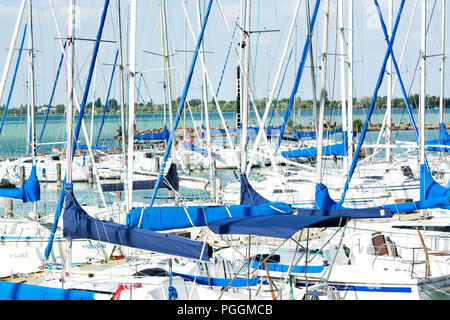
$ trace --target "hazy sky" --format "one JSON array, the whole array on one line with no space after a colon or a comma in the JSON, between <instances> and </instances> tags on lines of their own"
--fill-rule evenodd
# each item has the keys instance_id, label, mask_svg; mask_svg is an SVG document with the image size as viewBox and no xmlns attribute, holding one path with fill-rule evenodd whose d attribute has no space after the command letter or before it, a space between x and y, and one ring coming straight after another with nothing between
<instances>
[{"instance_id":1,"label":"hazy sky","mask_svg":"<svg viewBox=\"0 0 450 320\"><path fill-rule=\"evenodd\" d=\"M266 97L273 84L273 80L277 71L297 0L252 0L251 30L280 30L272 33L251 33L251 82L257 99ZM355 97L372 96L387 47L373 1L369 0L356 0L354 4L354 73ZM37 105L47 104L49 99L61 52L57 33L48 0L33 0L33 9L35 58L36 67L35 74ZM161 69L163 65L162 58L143 51L161 53L160 33L162 28L160 18L160 0L138 0L137 61L136 71ZM179 52L185 49L192 50L194 45L190 31L185 32L185 18L181 0L167 0L167 15L169 31L170 53L175 54L172 59L175 96L181 96L185 74L185 62L190 65L192 54ZM214 1L205 36L206 63L213 87L217 89L231 39L226 29L216 1ZM418 2L401 69L403 79L408 91L412 83L412 94L419 92L418 73L412 82L420 49L420 20L421 6ZM283 87L281 91L281 97L289 97L291 92L307 33L305 7L306 0L302 0L296 31L290 43L289 51L293 48L291 58ZM340 71L339 62L341 57L337 55L336 0L330 0L328 88L330 98L340 99ZM105 101L116 49L115 43L101 43L95 81L91 86L89 101L98 97ZM104 4L102 0L77 0L77 22L76 37L92 39L96 36L99 18ZM20 0L0 0L0 70L3 71L20 4ZM136 78L139 91L136 101L161 103L164 98L162 83L163 72L146 72ZM428 55L440 54L441 22L441 0L428 0L428 17L431 21L428 32ZM76 41L76 86L80 101L87 75L93 46L93 41ZM234 100L236 93L236 52L232 48L219 94L219 100ZM15 106L27 103L26 83L28 68L27 54L23 52L11 105ZM400 59L416 0L407 0L394 47L396 58ZM427 69L427 94L439 95L439 56L429 58ZM117 15L116 0L111 0L103 36L103 40L117 40ZM320 66L323 18L323 0L313 35L313 53L315 66ZM221 0L232 32L239 14L241 0ZM308 58L299 89L298 96L307 99L312 98L310 63ZM60 29L64 36L66 31L65 22L68 0L53 0ZM200 59L196 67L188 99L199 98L201 93ZM57 89L54 104L66 103L64 67ZM186 0L186 6L193 27L198 34L196 0ZM129 1L121 0L123 31L126 41ZM7 84L0 103L5 104L17 56L15 52ZM119 99L119 79L115 77L111 92L111 98ZM16 47L18 48L28 14L25 10ZM387 8L388 0L379 0L387 24ZM344 0L344 22L347 29L347 6L350 1ZM315 69L317 88L320 83L320 69ZM401 1L394 0L394 18ZM240 38L240 29L238 27L234 40L237 45ZM385 81L378 95L386 95ZM450 47L450 31L447 31L446 45ZM447 75L445 91L449 92L449 80ZM199 0L203 11L207 1ZM316 0L309 0L312 12ZM398 85L394 96L401 96ZM28 49L28 39L24 45Z\"/></svg>"}]
</instances>

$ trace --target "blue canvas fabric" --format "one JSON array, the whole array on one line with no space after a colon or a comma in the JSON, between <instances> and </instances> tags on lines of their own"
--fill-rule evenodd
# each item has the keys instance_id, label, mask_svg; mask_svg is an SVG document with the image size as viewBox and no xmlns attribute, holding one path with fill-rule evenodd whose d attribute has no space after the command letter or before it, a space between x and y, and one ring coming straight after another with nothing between
<instances>
[{"instance_id":1,"label":"blue canvas fabric","mask_svg":"<svg viewBox=\"0 0 450 320\"><path fill-rule=\"evenodd\" d=\"M36 166L33 166L29 176L22 187L18 188L0 188L0 197L18 199L23 201L24 203L29 202L36 202L40 200L40 186L39 181L36 174Z\"/></svg>"},{"instance_id":2,"label":"blue canvas fabric","mask_svg":"<svg viewBox=\"0 0 450 320\"><path fill-rule=\"evenodd\" d=\"M15 283L4 281L0 281L0 300L94 300L94 292L77 290L55 288L19 283Z\"/></svg>"},{"instance_id":3,"label":"blue canvas fabric","mask_svg":"<svg viewBox=\"0 0 450 320\"><path fill-rule=\"evenodd\" d=\"M424 200L405 202L403 203L389 204L381 207L388 208L395 214L405 213L423 209L444 208L450 208L450 197L440 197L436 198Z\"/></svg>"},{"instance_id":4,"label":"blue canvas fabric","mask_svg":"<svg viewBox=\"0 0 450 320\"><path fill-rule=\"evenodd\" d=\"M442 145L449 146L448 148L444 147L427 147L426 149L429 151L445 152L449 152L450 150L450 134L447 132L445 124L441 123L439 123L439 135L438 139L426 141L426 145Z\"/></svg>"},{"instance_id":5,"label":"blue canvas fabric","mask_svg":"<svg viewBox=\"0 0 450 320\"><path fill-rule=\"evenodd\" d=\"M104 221L92 218L83 210L76 200L71 190L65 190L66 201L65 210L63 216L63 236L73 239L87 239L150 251L164 254L177 256L191 259L209 261L209 246L203 242L190 240L179 236L162 234L152 231L119 224L112 221Z\"/></svg>"},{"instance_id":6,"label":"blue canvas fabric","mask_svg":"<svg viewBox=\"0 0 450 320\"><path fill-rule=\"evenodd\" d=\"M259 216L288 214L293 212L289 204L281 203L268 203L259 205L240 205L202 206L174 207L170 206L166 206L139 208L132 209L127 217L127 224L132 227L140 227L148 230L159 231L184 228L205 226L216 221L231 217Z\"/></svg>"},{"instance_id":7,"label":"blue canvas fabric","mask_svg":"<svg viewBox=\"0 0 450 320\"><path fill-rule=\"evenodd\" d=\"M299 139L299 140L303 138L311 138L315 139L316 137L316 133L315 131L309 132L301 131L297 131L294 127L293 132L293 134L294 138ZM338 128L333 130L325 131L323 134L324 137L331 135L333 135L337 133L342 132L342 128Z\"/></svg>"},{"instance_id":8,"label":"blue canvas fabric","mask_svg":"<svg viewBox=\"0 0 450 320\"><path fill-rule=\"evenodd\" d=\"M336 219L336 217L322 216L290 215L273 215L271 216L249 217L240 217L221 220L208 225L209 229L216 234L226 234L251 235L271 237L287 239L301 229L308 227L317 227L336 226L338 222L345 223L347 218Z\"/></svg>"},{"instance_id":9,"label":"blue canvas fabric","mask_svg":"<svg viewBox=\"0 0 450 320\"><path fill-rule=\"evenodd\" d=\"M347 132L343 132L343 142L338 144L323 146L322 151L323 155L326 156L334 155L339 156L347 156ZM290 158L313 157L317 157L317 147L307 148L297 149L289 151L281 151L281 155L286 158Z\"/></svg>"},{"instance_id":10,"label":"blue canvas fabric","mask_svg":"<svg viewBox=\"0 0 450 320\"><path fill-rule=\"evenodd\" d=\"M375 209L351 209L329 210L301 209L297 209L297 214L287 215L279 215L252 217L242 217L226 219L207 225L215 234L238 234L264 236L280 238L289 238L300 229L308 227L339 227L345 225L349 219L382 218L388 218L392 216L390 210L386 208L379 208Z\"/></svg>"},{"instance_id":11,"label":"blue canvas fabric","mask_svg":"<svg viewBox=\"0 0 450 320\"><path fill-rule=\"evenodd\" d=\"M160 187L165 189L179 191L179 178L177 172L177 168L176 164L171 164L167 174L162 180ZM156 179L152 180L133 181L133 190L145 190L154 189L156 183ZM101 187L104 192L115 192L124 191L124 183L110 183L108 184L102 184Z\"/></svg>"},{"instance_id":12,"label":"blue canvas fabric","mask_svg":"<svg viewBox=\"0 0 450 320\"><path fill-rule=\"evenodd\" d=\"M247 175L241 174L240 177L241 188L240 191L240 204L243 205L258 205L263 204L271 202L256 192L250 184L246 176Z\"/></svg>"},{"instance_id":13,"label":"blue canvas fabric","mask_svg":"<svg viewBox=\"0 0 450 320\"><path fill-rule=\"evenodd\" d=\"M327 210L333 210L346 209L346 208L339 204L330 197L328 189L326 185L318 183L317 185L316 183L315 200L314 209Z\"/></svg>"},{"instance_id":14,"label":"blue canvas fabric","mask_svg":"<svg viewBox=\"0 0 450 320\"><path fill-rule=\"evenodd\" d=\"M166 142L169 138L169 133L166 127L165 127L163 131L159 133L150 133L139 135L135 135L134 138L136 140L166 140Z\"/></svg>"},{"instance_id":15,"label":"blue canvas fabric","mask_svg":"<svg viewBox=\"0 0 450 320\"><path fill-rule=\"evenodd\" d=\"M371 207L367 208L368 210L385 209L389 210L393 214L407 213L416 210L438 208L450 208L450 193L446 196L440 196L442 193L436 193L436 197L417 201L403 202L405 203L388 204L381 206ZM352 210L352 209L346 208L333 200L330 196L327 187L322 184L316 184L315 209L328 210L337 214L342 210ZM432 181L428 177L428 185L434 190L439 187L447 189L439 185L435 186L437 184L431 176ZM364 214L363 209L354 209L359 211L359 214ZM370 216L365 217L370 219Z\"/></svg>"},{"instance_id":16,"label":"blue canvas fabric","mask_svg":"<svg viewBox=\"0 0 450 320\"><path fill-rule=\"evenodd\" d=\"M313 209L295 208L297 211L297 215L310 216L323 216L332 218L336 218L336 223L340 225L339 219L343 218L346 219L369 219L384 218L388 218L392 217L392 214L390 208L384 207L376 207L374 208L353 208L331 209ZM327 223L331 223L328 220Z\"/></svg>"},{"instance_id":17,"label":"blue canvas fabric","mask_svg":"<svg viewBox=\"0 0 450 320\"><path fill-rule=\"evenodd\" d=\"M429 167L425 164L420 164L420 200L427 200L440 198L445 197L450 197L450 189L446 187L442 186L436 182L431 173Z\"/></svg>"}]
</instances>

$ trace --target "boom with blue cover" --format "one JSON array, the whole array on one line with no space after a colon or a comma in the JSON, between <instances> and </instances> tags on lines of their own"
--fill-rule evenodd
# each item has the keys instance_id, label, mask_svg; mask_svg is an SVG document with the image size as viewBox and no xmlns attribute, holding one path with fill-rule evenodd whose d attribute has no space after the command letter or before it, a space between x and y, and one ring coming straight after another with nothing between
<instances>
[{"instance_id":1,"label":"boom with blue cover","mask_svg":"<svg viewBox=\"0 0 450 320\"><path fill-rule=\"evenodd\" d=\"M132 209L127 217L127 224L131 227L140 227L147 230L158 231L194 227L206 226L217 221L227 218L234 217L266 216L269 215L283 215L293 213L290 205L284 203L276 202L257 205L235 205L201 206L191 206L181 207L166 206L139 208Z\"/></svg>"},{"instance_id":2,"label":"boom with blue cover","mask_svg":"<svg viewBox=\"0 0 450 320\"><path fill-rule=\"evenodd\" d=\"M299 140L303 138L310 138L315 139L316 137L316 132L314 131L309 132L301 131L297 131L294 127L293 130L293 134L294 138L299 139ZM342 132L342 128L338 128L333 130L325 131L323 134L324 137L331 135L333 135L337 133Z\"/></svg>"},{"instance_id":3,"label":"boom with blue cover","mask_svg":"<svg viewBox=\"0 0 450 320\"><path fill-rule=\"evenodd\" d=\"M65 190L66 203L63 218L63 236L73 239L87 239L144 250L198 260L209 261L209 245L205 242L195 241L185 238L173 235L167 235L144 229L132 227L128 225L119 224L112 221L104 221L93 218L86 213L76 200L71 190Z\"/></svg>"},{"instance_id":4,"label":"boom with blue cover","mask_svg":"<svg viewBox=\"0 0 450 320\"><path fill-rule=\"evenodd\" d=\"M169 133L166 127L165 127L163 131L159 133L149 133L145 134L137 135L134 136L134 140L163 140L167 141L169 138Z\"/></svg>"},{"instance_id":5,"label":"boom with blue cover","mask_svg":"<svg viewBox=\"0 0 450 320\"><path fill-rule=\"evenodd\" d=\"M323 146L322 150L322 154L325 156L335 155L336 156L347 156L347 132L343 132L343 142L338 144ZM317 157L317 147L312 147L310 148L306 148L298 149L287 151L281 151L281 155L286 158L314 157Z\"/></svg>"},{"instance_id":6,"label":"boom with blue cover","mask_svg":"<svg viewBox=\"0 0 450 320\"><path fill-rule=\"evenodd\" d=\"M0 197L18 199L23 201L24 203L29 202L36 202L40 200L40 186L39 181L36 174L36 168L37 167L33 166L29 176L22 187L18 188L0 188Z\"/></svg>"},{"instance_id":7,"label":"boom with blue cover","mask_svg":"<svg viewBox=\"0 0 450 320\"><path fill-rule=\"evenodd\" d=\"M209 229L216 234L230 234L251 235L271 237L288 239L289 238L298 231L307 227L334 227L344 225L350 217L344 213L340 216L328 215L277 215L253 217L243 217L224 219L208 225Z\"/></svg>"},{"instance_id":8,"label":"boom with blue cover","mask_svg":"<svg viewBox=\"0 0 450 320\"><path fill-rule=\"evenodd\" d=\"M418 201L411 201L402 203L388 204L381 206L371 207L367 208L368 210L379 209L388 209L393 214L407 213L415 210L439 208L450 208L450 191L447 191L449 195L445 196L445 189L448 190L448 189L437 184L432 177L427 177L427 183L430 192L431 189L435 191L435 198L422 199ZM316 184L315 205L315 209L326 210L337 212L341 210L351 210L335 202L330 196L327 187L323 184ZM365 209L357 209L361 211Z\"/></svg>"}]
</instances>

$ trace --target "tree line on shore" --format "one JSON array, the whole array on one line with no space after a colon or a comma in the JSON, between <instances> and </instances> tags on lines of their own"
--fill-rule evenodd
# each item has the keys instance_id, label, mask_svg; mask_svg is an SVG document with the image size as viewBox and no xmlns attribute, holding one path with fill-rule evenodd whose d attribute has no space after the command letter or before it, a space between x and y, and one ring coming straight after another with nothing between
<instances>
[{"instance_id":1,"label":"tree line on shore","mask_svg":"<svg viewBox=\"0 0 450 320\"><path fill-rule=\"evenodd\" d=\"M136 102L135 109L137 113L160 113L164 112L165 104L156 104L151 101L145 102ZM237 100L231 101L218 100L221 110L225 112L236 111L237 107ZM354 109L364 109L368 108L371 102L371 97L361 97L363 98L353 100ZM112 114L116 114L120 112L120 105L116 99L110 98L105 113ZM295 109L313 109L313 101L296 98L295 105ZM8 109L7 115L27 115L27 104ZM289 98L283 98L278 101L272 103L271 109L275 108L278 110L285 110L289 103ZM197 112L201 110L202 101L199 99L192 99L188 101L188 105L193 112ZM439 97L435 96L427 96L427 107L433 108L439 106ZM65 107L63 103L56 105L50 107L50 114L64 114ZM95 114L102 114L105 109L100 97L94 101ZM392 108L406 108L406 104L403 98L392 98ZM341 109L341 100L331 101L327 99L325 105L327 109ZM408 97L409 103L413 109L418 108L419 100L419 95L415 94ZM385 108L387 104L387 96L377 98L376 104L376 108ZM261 111L265 109L267 100L264 98L255 100L256 107ZM37 114L45 114L48 108L47 104L36 108ZM86 105L85 112L92 113L92 101ZM180 99L179 98L172 103L175 113ZM444 106L450 105L450 98L444 98ZM5 104L0 107L0 114L4 114ZM212 100L208 104L210 109L215 106ZM318 101L315 107L319 107Z\"/></svg>"}]
</instances>

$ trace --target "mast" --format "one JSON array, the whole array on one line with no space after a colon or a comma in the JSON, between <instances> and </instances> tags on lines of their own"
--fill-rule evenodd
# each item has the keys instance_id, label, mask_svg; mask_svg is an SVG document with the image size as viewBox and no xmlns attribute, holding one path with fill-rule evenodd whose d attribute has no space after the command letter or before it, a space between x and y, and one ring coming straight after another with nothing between
<instances>
[{"instance_id":1,"label":"mast","mask_svg":"<svg viewBox=\"0 0 450 320\"><path fill-rule=\"evenodd\" d=\"M341 78L340 84L341 90L342 124L343 138L346 139L347 133L347 105L346 101L345 72L346 69L345 64L345 51L344 34L343 9L343 1L339 0L337 6L338 4L338 18L339 40L339 44L340 66L340 80ZM343 160L343 168L346 173L348 169L347 155Z\"/></svg>"},{"instance_id":2,"label":"mast","mask_svg":"<svg viewBox=\"0 0 450 320\"><path fill-rule=\"evenodd\" d=\"M32 8L32 0L29 0L29 7L28 5L29 11L28 21L29 27L29 43L30 49L29 48L30 71L30 87L29 85L30 93L30 109L31 123L30 121L31 129L31 143L32 163L34 167L36 164L36 141L35 118L35 96L34 73L34 56L33 31ZM37 220L37 204L35 201L33 204L33 210L34 216Z\"/></svg>"},{"instance_id":3,"label":"mast","mask_svg":"<svg viewBox=\"0 0 450 320\"><path fill-rule=\"evenodd\" d=\"M207 95L206 70L204 62L205 62L204 39L200 46L200 52L202 63L202 88L204 107L205 116L206 134L206 139L208 155L209 163L209 174L211 191L210 193L212 198L215 203L216 199L216 195L215 176L213 165L213 161L211 149L211 133L208 104ZM197 16L198 20L199 34L201 31L201 15L200 0L197 0Z\"/></svg>"},{"instance_id":4,"label":"mast","mask_svg":"<svg viewBox=\"0 0 450 320\"><path fill-rule=\"evenodd\" d=\"M121 175L122 181L124 182L124 186L125 200L127 212L132 209L127 205L129 205L128 198L129 188L128 190L127 171L127 157L125 135L126 126L125 123L125 105L124 82L124 70L123 53L122 40L121 21L120 0L117 0L116 3L117 8L118 24L118 46L119 58L120 80L120 98L121 120L121 136L122 152L123 162L125 170Z\"/></svg>"},{"instance_id":5,"label":"mast","mask_svg":"<svg viewBox=\"0 0 450 320\"><path fill-rule=\"evenodd\" d=\"M69 14L67 24L68 31L67 48L67 100L66 123L67 138L66 157L67 164L66 165L66 183L68 188L71 188L72 180L72 166L73 142L73 128L74 84L73 80L74 76L74 44L75 32L74 28L75 24L75 0L71 0L69 7ZM71 253L72 239L67 237L66 240L65 265L65 270L64 277L70 276L72 260Z\"/></svg>"},{"instance_id":6,"label":"mast","mask_svg":"<svg viewBox=\"0 0 450 320\"><path fill-rule=\"evenodd\" d=\"M439 113L439 124L443 124L444 122L444 83L445 63L445 58L446 60L445 51L446 53L445 46L445 30L446 26L445 21L445 12L446 8L445 3L446 0L442 0L441 13L442 14L441 18L441 54L440 77L440 90Z\"/></svg>"},{"instance_id":7,"label":"mast","mask_svg":"<svg viewBox=\"0 0 450 320\"><path fill-rule=\"evenodd\" d=\"M393 80L392 73L392 58L390 55L389 58L386 69L387 75L387 98L386 121L386 146L387 144L386 153L386 162L389 163L391 162L391 147L390 149L391 141L392 115L392 78ZM388 21L388 29L389 37L391 38L392 31L393 15L393 0L389 0Z\"/></svg>"},{"instance_id":8,"label":"mast","mask_svg":"<svg viewBox=\"0 0 450 320\"><path fill-rule=\"evenodd\" d=\"M267 101L265 110L260 127L260 129L254 142L252 152L252 156L250 157L248 166L246 172L247 176L249 175L253 162L255 156L259 146L262 136L265 132L264 127L265 127L270 110L281 74L285 59L288 51L292 36L294 30L296 26L296 22L301 2L301 0L298 0L296 6L287 38L286 37L285 45L275 78L273 84L272 88ZM308 18L308 27L310 26L310 22ZM307 13L309 19L309 10ZM307 2L308 7L309 9L309 2Z\"/></svg>"},{"instance_id":9,"label":"mast","mask_svg":"<svg viewBox=\"0 0 450 320\"><path fill-rule=\"evenodd\" d=\"M348 7L348 82L347 86L348 90L348 123L347 146L347 157L348 165L350 166L353 155L353 52L354 48L353 43L353 0L349 0Z\"/></svg>"},{"instance_id":10,"label":"mast","mask_svg":"<svg viewBox=\"0 0 450 320\"><path fill-rule=\"evenodd\" d=\"M325 104L327 96L326 84L327 62L328 38L329 9L329 0L325 0L324 13L323 39L322 48L322 61L321 86L320 103L318 132L316 140L317 146L317 174L316 178L318 183L323 183L322 162L322 156L323 152L322 148L323 144L323 128L324 114Z\"/></svg>"},{"instance_id":11,"label":"mast","mask_svg":"<svg viewBox=\"0 0 450 320\"><path fill-rule=\"evenodd\" d=\"M426 99L425 95L426 91L425 75L426 71L426 0L422 0L421 3L422 7L421 24L421 56L420 79L420 102L419 106L420 132L420 140L419 161L420 165L425 165L425 105Z\"/></svg>"},{"instance_id":12,"label":"mast","mask_svg":"<svg viewBox=\"0 0 450 320\"><path fill-rule=\"evenodd\" d=\"M137 11L136 6L136 0L130 0L130 25L129 48L129 67L130 71L129 82L129 113L128 136L128 159L127 163L128 167L128 175L127 179L128 185L128 208L132 208L133 188L133 181L134 159L133 152L134 154L134 143L135 111L135 75L136 53L136 15Z\"/></svg>"},{"instance_id":13,"label":"mast","mask_svg":"<svg viewBox=\"0 0 450 320\"><path fill-rule=\"evenodd\" d=\"M250 65L250 30L251 8L251 0L246 0L245 13L245 24L243 46L244 44L244 68L243 72L247 75L247 79L242 87L242 111L241 116L242 120L241 141L241 173L245 173L247 159L246 150L248 139L248 129L249 107L249 94L250 78L249 80L250 72L249 73Z\"/></svg>"},{"instance_id":14,"label":"mast","mask_svg":"<svg viewBox=\"0 0 450 320\"><path fill-rule=\"evenodd\" d=\"M162 0L162 6L161 4L162 10L163 35L164 47L164 66L162 67L166 69L165 75L166 81L165 86L167 87L168 101L168 109L170 126L173 127L173 115L172 96L173 96L171 83L170 72L169 46L168 39L167 25L166 10L166 1ZM173 152L172 155L173 157Z\"/></svg>"},{"instance_id":15,"label":"mast","mask_svg":"<svg viewBox=\"0 0 450 320\"><path fill-rule=\"evenodd\" d=\"M316 87L315 70L312 43L311 26L310 28L311 22L311 18L309 0L306 3L307 25L309 43L310 43L309 47L309 51L311 68L311 76L313 96L313 102L312 107L313 114L312 116L313 126L312 128L316 134L316 138L317 136L317 106ZM297 62L295 62L295 65L297 65Z\"/></svg>"}]
</instances>

